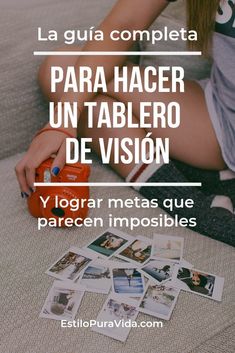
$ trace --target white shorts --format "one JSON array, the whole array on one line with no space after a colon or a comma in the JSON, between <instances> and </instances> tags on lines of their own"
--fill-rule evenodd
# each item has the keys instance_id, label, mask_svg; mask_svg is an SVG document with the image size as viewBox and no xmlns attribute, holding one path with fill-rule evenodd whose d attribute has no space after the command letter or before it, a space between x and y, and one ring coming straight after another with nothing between
<instances>
[{"instance_id":1,"label":"white shorts","mask_svg":"<svg viewBox=\"0 0 235 353\"><path fill-rule=\"evenodd\" d=\"M218 142L220 146L223 158L228 167L232 170L234 170L234 165L226 158L226 154L224 153L226 146L224 145L223 136L223 128L220 123L220 120L216 111L215 105L214 105L212 89L211 82L209 78L208 79L204 79L202 80L196 81L202 88L204 92L208 111Z\"/></svg>"}]
</instances>

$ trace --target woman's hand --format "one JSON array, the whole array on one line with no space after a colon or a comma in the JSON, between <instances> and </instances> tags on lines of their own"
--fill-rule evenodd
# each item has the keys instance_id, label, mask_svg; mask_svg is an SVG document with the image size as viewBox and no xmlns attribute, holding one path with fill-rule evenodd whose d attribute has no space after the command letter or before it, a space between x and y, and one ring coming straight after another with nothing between
<instances>
[{"instance_id":1,"label":"woman's hand","mask_svg":"<svg viewBox=\"0 0 235 353\"><path fill-rule=\"evenodd\" d=\"M51 168L51 173L56 176L60 173L64 166L66 161L66 139L67 135L65 133L57 131L46 131L35 137L32 142L27 152L24 156L16 166L15 169L18 181L20 186L21 192L22 197L27 197L34 191L35 173L36 168L39 167L42 162L51 157L51 155L56 154L54 161ZM77 130L74 128L62 129L65 130L70 134L75 137L77 136ZM51 126L48 124L43 128L48 128Z\"/></svg>"}]
</instances>

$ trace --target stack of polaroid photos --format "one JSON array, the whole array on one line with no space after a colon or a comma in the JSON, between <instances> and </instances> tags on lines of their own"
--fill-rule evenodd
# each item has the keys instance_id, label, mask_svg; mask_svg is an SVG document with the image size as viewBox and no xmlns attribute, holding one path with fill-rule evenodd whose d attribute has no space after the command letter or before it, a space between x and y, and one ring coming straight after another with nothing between
<instances>
[{"instance_id":1,"label":"stack of polaroid photos","mask_svg":"<svg viewBox=\"0 0 235 353\"><path fill-rule=\"evenodd\" d=\"M214 300L221 301L224 281L221 277L202 271L194 269L192 265L183 259L183 253L184 239L180 237L156 234L152 239L140 236L134 237L112 228L107 230L82 249L72 247L61 256L45 273L57 279L53 284L39 317L71 321L75 318L83 296L85 292L109 294L97 318L96 322L135 321L139 311L157 318L169 320L178 298L181 289ZM103 327L96 325L91 329L121 341L125 341L131 329L124 326L110 325Z\"/></svg>"}]
</instances>

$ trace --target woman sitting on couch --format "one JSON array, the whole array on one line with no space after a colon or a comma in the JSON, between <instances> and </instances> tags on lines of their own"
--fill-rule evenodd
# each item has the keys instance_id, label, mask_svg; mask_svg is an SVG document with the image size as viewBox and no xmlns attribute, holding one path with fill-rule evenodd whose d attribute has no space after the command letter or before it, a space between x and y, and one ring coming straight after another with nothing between
<instances>
[{"instance_id":1,"label":"woman sitting on couch","mask_svg":"<svg viewBox=\"0 0 235 353\"><path fill-rule=\"evenodd\" d=\"M57 154L52 167L52 173L58 176L65 163L65 140L68 134L75 136L88 136L93 138L93 150L100 154L97 138L101 136L105 139L112 137L126 137L143 139L150 131L153 137L169 138L171 142L170 155L174 161L164 165L154 163L150 165L118 164L111 160L111 167L128 182L175 182L202 181L202 188L188 187L142 187L139 191L147 198L158 198L161 206L164 198L192 198L195 203L195 208L177 210L178 216L188 218L192 216L197 217L197 225L194 229L202 233L234 245L235 223L234 209L235 201L235 110L234 106L235 72L232 58L235 53L234 0L187 0L188 28L196 30L198 34L198 41L190 43L191 49L200 49L205 54L211 54L213 58L211 77L204 82L186 81L184 93L129 93L115 92L113 85L113 70L115 66L127 66L131 68L132 64L126 62L126 57L122 55L108 56L49 56L42 64L39 71L39 83L46 98L56 103L77 101L79 105L79 122L78 131L72 127L64 129L64 133L46 130L33 139L28 151L16 167L22 197L28 197L34 190L35 170L45 160L53 154ZM174 101L181 105L181 125L176 129L116 129L87 129L87 113L82 104L88 101L94 101L100 104L104 101L109 103L111 110L113 102L133 102L133 121L138 122L140 113L138 109L140 101L154 102L159 101L166 103ZM119 0L98 28L104 33L105 41L90 41L82 48L74 47L73 50L94 51L128 51L133 44L132 40L126 41L112 41L109 35L113 29L122 30L127 28L131 31L148 29L151 24L164 10L171 0ZM52 66L59 66L65 69L69 66L89 66L94 71L97 66L104 66L108 88L108 94L78 93L63 92L63 83L56 93L50 93L50 71Z\"/></svg>"}]
</instances>

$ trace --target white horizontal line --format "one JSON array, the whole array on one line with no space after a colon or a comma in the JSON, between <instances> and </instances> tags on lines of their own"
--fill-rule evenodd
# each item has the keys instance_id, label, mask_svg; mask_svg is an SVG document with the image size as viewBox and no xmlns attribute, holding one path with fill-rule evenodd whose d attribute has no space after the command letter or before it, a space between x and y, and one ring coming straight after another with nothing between
<instances>
[{"instance_id":1,"label":"white horizontal line","mask_svg":"<svg viewBox=\"0 0 235 353\"><path fill-rule=\"evenodd\" d=\"M109 182L111 183L105 182L83 182L79 183L71 182L62 183L58 182L46 183L37 182L33 184L35 185L33 186L53 187L78 187L86 186L95 187L135 187L133 186L140 187L152 187L150 186L159 187L201 187L203 183L197 182L186 183L174 182L176 183L170 182L148 182L143 183L125 182Z\"/></svg>"},{"instance_id":2,"label":"white horizontal line","mask_svg":"<svg viewBox=\"0 0 235 353\"><path fill-rule=\"evenodd\" d=\"M35 56L44 56L48 55L55 56L105 56L115 56L119 55L130 56L149 56L153 55L160 56L201 56L203 52L199 51L34 51L33 54Z\"/></svg>"}]
</instances>

